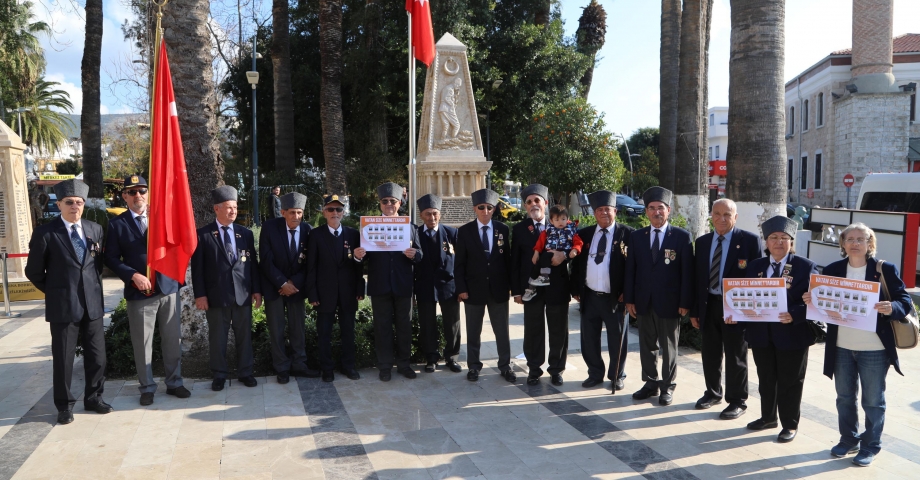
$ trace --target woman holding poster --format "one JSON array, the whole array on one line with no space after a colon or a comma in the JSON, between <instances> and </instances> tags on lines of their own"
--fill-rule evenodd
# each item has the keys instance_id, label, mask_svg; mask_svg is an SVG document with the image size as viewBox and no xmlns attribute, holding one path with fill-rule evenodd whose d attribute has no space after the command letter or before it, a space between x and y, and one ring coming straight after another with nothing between
<instances>
[{"instance_id":1,"label":"woman holding poster","mask_svg":"<svg viewBox=\"0 0 920 480\"><path fill-rule=\"evenodd\" d=\"M911 300L894 264L886 262L881 266L891 297L890 301L883 299L874 305L877 315L876 332L828 324L825 352L824 374L835 380L840 441L830 452L835 458L857 453L852 463L861 466L869 466L881 448L881 437L885 419L886 402L885 398L886 376L891 365L901 374L890 320L902 318L911 310ZM823 275L876 282L882 281L877 268L875 232L862 223L855 223L845 228L839 236L841 255L846 258L824 267ZM856 400L859 388L863 390L861 401L865 414L865 431L859 435L859 420ZM811 295L806 293L802 299L807 303L811 301Z\"/></svg>"},{"instance_id":2,"label":"woman holding poster","mask_svg":"<svg viewBox=\"0 0 920 480\"><path fill-rule=\"evenodd\" d=\"M775 216L762 224L762 231L767 247L767 257L752 260L747 268L749 278L784 278L786 287L787 311L778 314L779 322L749 322L745 337L752 351L759 379L759 390L761 398L761 418L748 424L747 428L753 430L776 428L780 422L783 428L777 439L781 443L791 442L795 438L800 417L800 408L809 348L815 341L815 336L806 321L806 306L802 299L809 286L810 275L817 272L816 265L810 260L795 255L793 246L797 223L784 216ZM731 322L730 318L725 318L725 324Z\"/></svg>"}]
</instances>

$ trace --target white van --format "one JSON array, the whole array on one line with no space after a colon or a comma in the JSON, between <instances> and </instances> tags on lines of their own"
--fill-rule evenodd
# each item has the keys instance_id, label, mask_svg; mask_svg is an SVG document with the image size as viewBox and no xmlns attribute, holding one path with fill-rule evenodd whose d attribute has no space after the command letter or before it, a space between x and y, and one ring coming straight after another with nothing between
<instances>
[{"instance_id":1,"label":"white van","mask_svg":"<svg viewBox=\"0 0 920 480\"><path fill-rule=\"evenodd\" d=\"M920 173L880 173L867 175L862 183L856 205L858 209L863 210L920 213ZM920 249L918 249L918 256L917 269L920 274Z\"/></svg>"}]
</instances>

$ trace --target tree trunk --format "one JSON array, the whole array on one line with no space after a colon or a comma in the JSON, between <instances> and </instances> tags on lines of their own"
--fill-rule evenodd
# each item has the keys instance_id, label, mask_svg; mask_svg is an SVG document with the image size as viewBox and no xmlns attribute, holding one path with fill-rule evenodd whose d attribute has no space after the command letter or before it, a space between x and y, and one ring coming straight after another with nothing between
<instances>
[{"instance_id":1,"label":"tree trunk","mask_svg":"<svg viewBox=\"0 0 920 480\"><path fill-rule=\"evenodd\" d=\"M731 30L729 104L726 195L738 203L738 227L757 233L762 222L776 215L784 215L787 198L786 185L786 154L784 136L784 25L785 9L784 0L731 0Z\"/></svg>"},{"instance_id":2,"label":"tree trunk","mask_svg":"<svg viewBox=\"0 0 920 480\"><path fill-rule=\"evenodd\" d=\"M538 0L539 5L537 7L534 18L534 24L538 26L544 26L548 25L550 17L552 5L552 0Z\"/></svg>"},{"instance_id":3,"label":"tree trunk","mask_svg":"<svg viewBox=\"0 0 920 480\"><path fill-rule=\"evenodd\" d=\"M214 220L210 191L223 183L224 164L218 145L217 106L212 67L211 39L207 24L209 16L209 2L205 0L173 0L164 8L163 17L164 37L169 53L177 107L196 223L201 226ZM241 209L248 208L241 202Z\"/></svg>"},{"instance_id":4,"label":"tree trunk","mask_svg":"<svg viewBox=\"0 0 920 480\"><path fill-rule=\"evenodd\" d=\"M384 96L374 94L367 97L369 101L368 115L369 125L368 138L370 146L369 152L377 158L384 159L388 152L387 107ZM379 70L381 66L378 59L383 57L385 53L380 42L380 28L383 22L380 0L367 0L366 4L365 39L365 45L370 55L369 59L374 63L367 66L373 69L375 75L383 74Z\"/></svg>"},{"instance_id":5,"label":"tree trunk","mask_svg":"<svg viewBox=\"0 0 920 480\"><path fill-rule=\"evenodd\" d=\"M708 208L708 156L707 152L708 128L706 99L708 98L706 61L712 0L684 0L682 13L679 70L678 114L674 188L676 213L684 216L688 221L689 230L695 239L705 231Z\"/></svg>"},{"instance_id":6,"label":"tree trunk","mask_svg":"<svg viewBox=\"0 0 920 480\"><path fill-rule=\"evenodd\" d=\"M84 181L89 187L89 197L95 199L102 199L103 193L102 157L100 106L100 81L101 51L103 31L103 15L102 0L87 0L85 5L86 21L84 50L81 65L81 84L83 99L81 111L81 140L83 148L83 159Z\"/></svg>"},{"instance_id":7,"label":"tree trunk","mask_svg":"<svg viewBox=\"0 0 920 480\"><path fill-rule=\"evenodd\" d=\"M273 0L272 13L273 23L272 46L272 57L274 88L275 166L277 171L293 174L296 164L295 156L294 127L294 114L292 90L289 31L289 9L287 0Z\"/></svg>"},{"instance_id":8,"label":"tree trunk","mask_svg":"<svg viewBox=\"0 0 920 480\"><path fill-rule=\"evenodd\" d=\"M344 134L342 106L341 80L343 67L342 56L342 0L320 0L320 12L319 16L320 28L321 79L320 98L320 113L322 125L323 148L326 165L326 189L328 193L347 194L344 143Z\"/></svg>"},{"instance_id":9,"label":"tree trunk","mask_svg":"<svg viewBox=\"0 0 920 480\"><path fill-rule=\"evenodd\" d=\"M660 63L660 116L659 157L659 185L673 190L675 181L675 153L677 138L677 121L681 24L681 0L662 0Z\"/></svg>"}]
</instances>

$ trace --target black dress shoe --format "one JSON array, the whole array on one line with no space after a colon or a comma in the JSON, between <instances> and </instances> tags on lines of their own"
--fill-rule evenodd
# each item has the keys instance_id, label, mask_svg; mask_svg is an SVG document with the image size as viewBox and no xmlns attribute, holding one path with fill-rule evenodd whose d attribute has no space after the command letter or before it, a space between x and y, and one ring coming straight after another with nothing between
<instances>
[{"instance_id":1,"label":"black dress shoe","mask_svg":"<svg viewBox=\"0 0 920 480\"><path fill-rule=\"evenodd\" d=\"M632 394L632 398L638 400L644 400L659 395L659 391L656 389L649 389L644 387Z\"/></svg>"},{"instance_id":2,"label":"black dress shoe","mask_svg":"<svg viewBox=\"0 0 920 480\"><path fill-rule=\"evenodd\" d=\"M468 371L467 378L470 381L477 381L479 377L479 370L471 369Z\"/></svg>"},{"instance_id":3,"label":"black dress shoe","mask_svg":"<svg viewBox=\"0 0 920 480\"><path fill-rule=\"evenodd\" d=\"M516 381L516 374L510 369L509 369L502 372L501 375L505 380L512 383Z\"/></svg>"},{"instance_id":4,"label":"black dress shoe","mask_svg":"<svg viewBox=\"0 0 920 480\"><path fill-rule=\"evenodd\" d=\"M528 376L526 382L526 384L531 386L538 385L540 382L539 377Z\"/></svg>"},{"instance_id":5,"label":"black dress shoe","mask_svg":"<svg viewBox=\"0 0 920 480\"><path fill-rule=\"evenodd\" d=\"M212 382L212 387L211 387L213 391L219 391L223 390L226 379L224 378L215 378Z\"/></svg>"},{"instance_id":6,"label":"black dress shoe","mask_svg":"<svg viewBox=\"0 0 920 480\"><path fill-rule=\"evenodd\" d=\"M431 373L435 372L436 368L436 363L430 362L424 367L424 371L427 373Z\"/></svg>"},{"instance_id":7,"label":"black dress shoe","mask_svg":"<svg viewBox=\"0 0 920 480\"><path fill-rule=\"evenodd\" d=\"M154 403L154 393L152 392L146 392L141 394L139 402L141 406L148 406Z\"/></svg>"},{"instance_id":8,"label":"black dress shoe","mask_svg":"<svg viewBox=\"0 0 920 480\"><path fill-rule=\"evenodd\" d=\"M167 388L166 392L168 395L172 395L178 398L188 398L191 396L191 392L183 386L181 386L174 388Z\"/></svg>"},{"instance_id":9,"label":"black dress shoe","mask_svg":"<svg viewBox=\"0 0 920 480\"><path fill-rule=\"evenodd\" d=\"M701 410L708 409L714 406L722 403L722 399L717 397L712 397L708 395L705 395L696 402L695 408Z\"/></svg>"},{"instance_id":10,"label":"black dress shoe","mask_svg":"<svg viewBox=\"0 0 920 480\"><path fill-rule=\"evenodd\" d=\"M615 391L620 391L624 389L625 388L625 384L623 379L617 378L614 383L615 387Z\"/></svg>"},{"instance_id":11,"label":"black dress shoe","mask_svg":"<svg viewBox=\"0 0 920 480\"><path fill-rule=\"evenodd\" d=\"M407 367L405 368L401 368L396 371L405 377L405 378L409 379L413 379L417 378L417 373L411 367Z\"/></svg>"},{"instance_id":12,"label":"black dress shoe","mask_svg":"<svg viewBox=\"0 0 920 480\"><path fill-rule=\"evenodd\" d=\"M277 374L277 383L280 384L285 384L289 383L290 379L290 375L289 372L282 372Z\"/></svg>"},{"instance_id":13,"label":"black dress shoe","mask_svg":"<svg viewBox=\"0 0 920 480\"><path fill-rule=\"evenodd\" d=\"M663 406L667 406L672 404L673 398L672 393L670 392L662 392L659 397L659 405Z\"/></svg>"},{"instance_id":14,"label":"black dress shoe","mask_svg":"<svg viewBox=\"0 0 920 480\"><path fill-rule=\"evenodd\" d=\"M797 430L789 430L784 428L778 436L776 440L780 443L788 443L794 440L797 434Z\"/></svg>"},{"instance_id":15,"label":"black dress shoe","mask_svg":"<svg viewBox=\"0 0 920 480\"><path fill-rule=\"evenodd\" d=\"M564 382L563 381L561 374L556 373L558 374L552 374L551 377L551 383L556 386L562 386Z\"/></svg>"},{"instance_id":16,"label":"black dress shoe","mask_svg":"<svg viewBox=\"0 0 920 480\"><path fill-rule=\"evenodd\" d=\"M378 376L381 381L387 382L391 380L391 371L390 369L386 369L384 370L380 370Z\"/></svg>"},{"instance_id":17,"label":"black dress shoe","mask_svg":"<svg viewBox=\"0 0 920 480\"><path fill-rule=\"evenodd\" d=\"M319 378L321 375L321 371L307 368L305 369L293 369L290 371L290 375L295 377L314 378Z\"/></svg>"},{"instance_id":18,"label":"black dress shoe","mask_svg":"<svg viewBox=\"0 0 920 480\"><path fill-rule=\"evenodd\" d=\"M71 410L65 410L59 412L57 418L57 423L63 425L69 424L74 421L74 417Z\"/></svg>"},{"instance_id":19,"label":"black dress shoe","mask_svg":"<svg viewBox=\"0 0 920 480\"><path fill-rule=\"evenodd\" d=\"M332 370L327 370L322 372L322 381L325 382L333 382L335 378L334 373Z\"/></svg>"},{"instance_id":20,"label":"black dress shoe","mask_svg":"<svg viewBox=\"0 0 920 480\"><path fill-rule=\"evenodd\" d=\"M776 420L770 421L766 421L761 418L747 424L747 429L752 430L762 430L770 428L775 428L778 426L778 422Z\"/></svg>"},{"instance_id":21,"label":"black dress shoe","mask_svg":"<svg viewBox=\"0 0 920 480\"><path fill-rule=\"evenodd\" d=\"M239 378L239 379L245 386L250 388L255 387L259 384L258 383L254 376L251 375L243 377Z\"/></svg>"},{"instance_id":22,"label":"black dress shoe","mask_svg":"<svg viewBox=\"0 0 920 480\"><path fill-rule=\"evenodd\" d=\"M358 380L361 378L359 372L355 369L350 369L352 370L347 370L343 372L346 376L348 378L351 380Z\"/></svg>"},{"instance_id":23,"label":"black dress shoe","mask_svg":"<svg viewBox=\"0 0 920 480\"><path fill-rule=\"evenodd\" d=\"M599 379L598 379L589 378L584 381L583 380L582 387L585 388L592 388L598 385L603 383L603 381Z\"/></svg>"},{"instance_id":24,"label":"black dress shoe","mask_svg":"<svg viewBox=\"0 0 920 480\"><path fill-rule=\"evenodd\" d=\"M85 410L89 411L93 411L100 414L107 414L113 412L114 408L103 400L99 399L96 403L88 406L84 404Z\"/></svg>"},{"instance_id":25,"label":"black dress shoe","mask_svg":"<svg viewBox=\"0 0 920 480\"><path fill-rule=\"evenodd\" d=\"M462 371L462 367L456 362L452 360L450 360L446 362L446 366L453 372L458 373Z\"/></svg>"},{"instance_id":26,"label":"black dress shoe","mask_svg":"<svg viewBox=\"0 0 920 480\"><path fill-rule=\"evenodd\" d=\"M746 413L746 405L736 404L731 404L723 410L720 414L719 418L725 420L731 420L736 419Z\"/></svg>"}]
</instances>

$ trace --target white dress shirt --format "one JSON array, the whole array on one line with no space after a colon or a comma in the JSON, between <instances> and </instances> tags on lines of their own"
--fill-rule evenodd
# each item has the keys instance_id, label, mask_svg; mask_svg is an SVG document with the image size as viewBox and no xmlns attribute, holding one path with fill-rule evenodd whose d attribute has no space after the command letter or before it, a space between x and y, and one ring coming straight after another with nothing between
<instances>
[{"instance_id":1,"label":"white dress shirt","mask_svg":"<svg viewBox=\"0 0 920 480\"><path fill-rule=\"evenodd\" d=\"M333 228L327 225L327 227L330 233L331 234L335 237L340 236L342 233L342 227L340 224L338 228Z\"/></svg>"},{"instance_id":2,"label":"white dress shirt","mask_svg":"<svg viewBox=\"0 0 920 480\"><path fill-rule=\"evenodd\" d=\"M486 233L488 238L489 248L489 252L491 252L493 244L493 236L495 233L493 226L493 222L490 220L488 224L482 224L477 218L477 225L478 229L477 234L481 243L482 232L483 234L482 227L489 227Z\"/></svg>"},{"instance_id":3,"label":"white dress shirt","mask_svg":"<svg viewBox=\"0 0 920 480\"><path fill-rule=\"evenodd\" d=\"M670 223L666 221L662 227L658 228L661 231L657 233L659 240L659 249L663 245L664 237L666 233L667 229ZM654 245L654 241L656 236L656 227L650 225L650 249Z\"/></svg>"},{"instance_id":4,"label":"white dress shirt","mask_svg":"<svg viewBox=\"0 0 920 480\"><path fill-rule=\"evenodd\" d=\"M612 244L615 227L615 221L607 229L606 241L607 243L605 253L603 260L600 264L595 263L596 254L600 240L603 234L601 227L597 226L592 239L592 242L588 250L589 255L587 259L586 279L585 283L588 288L596 292L611 293L610 274L610 259L612 252L613 245Z\"/></svg>"},{"instance_id":5,"label":"white dress shirt","mask_svg":"<svg viewBox=\"0 0 920 480\"><path fill-rule=\"evenodd\" d=\"M61 215L61 218L64 224L69 238L72 232L72 226L76 224L77 228L76 231L86 247L86 238L85 233L82 226L82 219L77 221L76 223L72 223L66 220Z\"/></svg>"},{"instance_id":6,"label":"white dress shirt","mask_svg":"<svg viewBox=\"0 0 920 480\"><path fill-rule=\"evenodd\" d=\"M229 227L228 232L234 254L234 257L238 256L238 251L234 232L233 223L226 226ZM218 221L216 221L219 236L220 244L224 246L224 232L223 225Z\"/></svg>"}]
</instances>

